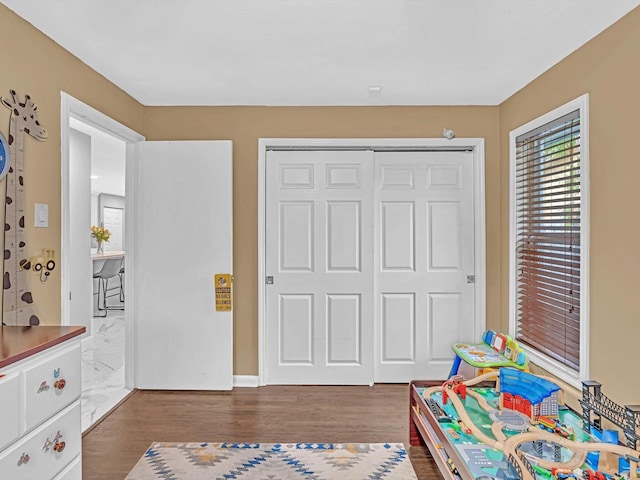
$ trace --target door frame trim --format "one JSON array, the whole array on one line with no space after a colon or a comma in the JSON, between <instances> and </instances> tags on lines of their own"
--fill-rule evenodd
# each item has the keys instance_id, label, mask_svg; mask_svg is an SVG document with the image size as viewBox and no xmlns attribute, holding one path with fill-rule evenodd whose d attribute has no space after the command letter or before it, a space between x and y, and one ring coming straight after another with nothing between
<instances>
[{"instance_id":1,"label":"door frame trim","mask_svg":"<svg viewBox=\"0 0 640 480\"><path fill-rule=\"evenodd\" d=\"M73 117L126 142L125 181L127 188L125 198L125 209L130 213L125 216L125 229L127 233L125 241L125 250L127 254L127 262L133 267L125 270L125 295L131 307L125 308L125 387L134 388L136 384L137 356L134 348L137 330L135 293L136 251L136 216L137 202L136 198L137 166L137 143L145 140L145 137L61 90L61 181L61 255L60 259L61 273L61 325L70 325L70 266L65 254L70 250L70 222L69 135L69 120Z\"/></svg>"},{"instance_id":2,"label":"door frame trim","mask_svg":"<svg viewBox=\"0 0 640 480\"><path fill-rule=\"evenodd\" d=\"M258 384L262 386L266 385L267 371L267 356L265 270L266 252L266 159L268 150L311 150L324 149L347 150L359 149L388 150L423 150L427 151L468 150L473 151L474 165L474 183L475 289L475 317L473 338L479 338L486 325L486 227L485 204L485 152L484 138L455 138L450 140L442 138L371 138L367 139L297 138L259 138L258 143L258 363Z\"/></svg>"}]
</instances>

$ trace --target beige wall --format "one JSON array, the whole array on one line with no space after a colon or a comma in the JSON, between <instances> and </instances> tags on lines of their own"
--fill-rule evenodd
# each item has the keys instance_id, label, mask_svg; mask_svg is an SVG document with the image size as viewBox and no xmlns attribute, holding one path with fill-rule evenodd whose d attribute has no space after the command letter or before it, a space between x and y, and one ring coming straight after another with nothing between
<instances>
[{"instance_id":1,"label":"beige wall","mask_svg":"<svg viewBox=\"0 0 640 480\"><path fill-rule=\"evenodd\" d=\"M591 336L590 353L592 377L605 383L605 392L621 403L638 403L635 347L640 337L636 300L639 296L640 255L635 252L640 226L636 212L638 201L634 183L640 176L640 164L635 141L640 107L640 7L499 106L484 107L144 107L4 7L0 5L0 41L5 49L5 62L0 77L0 95L7 95L11 88L30 94L39 107L40 122L49 130L49 140L41 143L29 138L25 146L27 225L33 225L33 203L49 203L50 227L45 229L28 228L27 239L30 253L46 247L60 251L60 89L152 139L232 139L234 144L234 199L235 307L235 374L257 374L257 141L262 137L439 137L444 126L455 129L457 137L485 137L486 145L487 271L487 326L505 331L508 326L508 131L585 92L590 93L591 140ZM60 277L57 271L46 284L35 284L33 290L45 323L55 324L60 322ZM9 111L4 124L0 123L0 131L7 135ZM616 214L616 205L624 206Z\"/></svg>"},{"instance_id":2,"label":"beige wall","mask_svg":"<svg viewBox=\"0 0 640 480\"><path fill-rule=\"evenodd\" d=\"M502 230L501 276L502 281L500 326L504 329L508 326L508 254L509 162L508 139L509 131L558 106L585 93L590 95L590 237L590 377L603 383L603 392L620 403L638 403L640 399L638 384L638 347L640 339L640 255L638 249L640 234L640 205L638 181L640 177L640 151L638 147L640 102L640 8L636 8L620 21L551 69L500 105L501 180L500 185L501 222Z\"/></svg>"},{"instance_id":3,"label":"beige wall","mask_svg":"<svg viewBox=\"0 0 640 480\"><path fill-rule=\"evenodd\" d=\"M499 317L500 273L500 197L499 193L500 165L498 151L498 107L146 107L145 112L145 134L149 140L188 139L229 139L233 140L234 182L234 328L234 373L238 375L256 375L258 371L258 314L257 310L258 290L258 230L258 139L284 137L320 138L413 137L440 137L443 126L454 129L457 137L485 137L487 236L487 287L489 300L487 308L489 322Z\"/></svg>"},{"instance_id":4,"label":"beige wall","mask_svg":"<svg viewBox=\"0 0 640 480\"><path fill-rule=\"evenodd\" d=\"M143 126L143 106L41 33L4 6L0 4L0 43L3 47L2 65L0 71L0 95L7 97L11 89L16 90L22 102L25 94L29 94L38 107L39 122L48 130L48 140L41 142L25 135L25 212L27 253L34 255L45 248L55 248L57 260L60 260L61 234L61 211L60 92L64 91L88 104L137 131L141 131ZM31 277L32 292L43 324L59 324L61 316L61 296L60 269L57 268L46 283L40 283L35 275ZM49 228L34 228L34 203L44 203L49 205ZM8 136L10 111L0 105L0 132ZM1 180L0 189L4 191L5 181ZM0 207L0 216L4 216L4 209Z\"/></svg>"}]
</instances>

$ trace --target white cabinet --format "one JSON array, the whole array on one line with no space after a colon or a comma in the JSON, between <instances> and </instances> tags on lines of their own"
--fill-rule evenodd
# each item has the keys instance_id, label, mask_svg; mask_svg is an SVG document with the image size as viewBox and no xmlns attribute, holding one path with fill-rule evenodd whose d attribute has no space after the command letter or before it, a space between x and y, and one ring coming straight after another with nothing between
<instances>
[{"instance_id":1,"label":"white cabinet","mask_svg":"<svg viewBox=\"0 0 640 480\"><path fill-rule=\"evenodd\" d=\"M20 436L20 418L16 409L20 401L20 379L18 373L14 373L0 378L0 449L5 447Z\"/></svg>"},{"instance_id":2,"label":"white cabinet","mask_svg":"<svg viewBox=\"0 0 640 480\"><path fill-rule=\"evenodd\" d=\"M80 480L82 475L81 468L81 415L80 408L81 376L80 339L76 337L29 356L0 369L0 477L15 480L59 480Z\"/></svg>"},{"instance_id":3,"label":"white cabinet","mask_svg":"<svg viewBox=\"0 0 640 480\"><path fill-rule=\"evenodd\" d=\"M71 463L64 471L60 473L58 477L55 478L55 480L74 480L81 479L82 475L82 467L81 458L79 457Z\"/></svg>"},{"instance_id":4,"label":"white cabinet","mask_svg":"<svg viewBox=\"0 0 640 480\"><path fill-rule=\"evenodd\" d=\"M81 376L80 343L69 347L59 352L46 355L44 359L31 365L23 370L26 393L26 429L29 430L79 397L81 392Z\"/></svg>"},{"instance_id":5,"label":"white cabinet","mask_svg":"<svg viewBox=\"0 0 640 480\"><path fill-rule=\"evenodd\" d=\"M81 449L80 406L79 401L75 403L21 439L0 455L0 472L8 478L18 480L52 479L68 465L79 457Z\"/></svg>"}]
</instances>

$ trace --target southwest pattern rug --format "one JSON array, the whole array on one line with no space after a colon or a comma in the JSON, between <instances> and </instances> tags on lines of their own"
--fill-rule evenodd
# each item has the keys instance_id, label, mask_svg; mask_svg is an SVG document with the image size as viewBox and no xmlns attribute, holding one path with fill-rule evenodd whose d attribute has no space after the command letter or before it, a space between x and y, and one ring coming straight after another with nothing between
<instances>
[{"instance_id":1,"label":"southwest pattern rug","mask_svg":"<svg viewBox=\"0 0 640 480\"><path fill-rule=\"evenodd\" d=\"M124 480L225 480L229 479L248 480L368 480L388 479L405 480L418 480L403 444L378 443L374 444L300 443L278 443L274 444L254 443L153 443Z\"/></svg>"}]
</instances>

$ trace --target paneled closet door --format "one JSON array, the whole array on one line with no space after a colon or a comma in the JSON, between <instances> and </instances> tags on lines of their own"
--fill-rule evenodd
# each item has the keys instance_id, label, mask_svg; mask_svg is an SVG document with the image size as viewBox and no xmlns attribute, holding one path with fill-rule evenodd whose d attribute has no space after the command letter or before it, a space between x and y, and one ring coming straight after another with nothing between
<instances>
[{"instance_id":1,"label":"paneled closet door","mask_svg":"<svg viewBox=\"0 0 640 480\"><path fill-rule=\"evenodd\" d=\"M266 274L272 284L266 285L267 369L267 384L369 384L373 377L373 190L373 151L269 151L267 155L266 186Z\"/></svg>"},{"instance_id":2,"label":"paneled closet door","mask_svg":"<svg viewBox=\"0 0 640 480\"><path fill-rule=\"evenodd\" d=\"M375 273L376 277L375 346L375 382L402 382L423 378L446 378L453 358L451 343L478 340L474 336L474 286L470 277L474 275L474 212L473 153L444 151L440 152L375 152Z\"/></svg>"}]
</instances>

